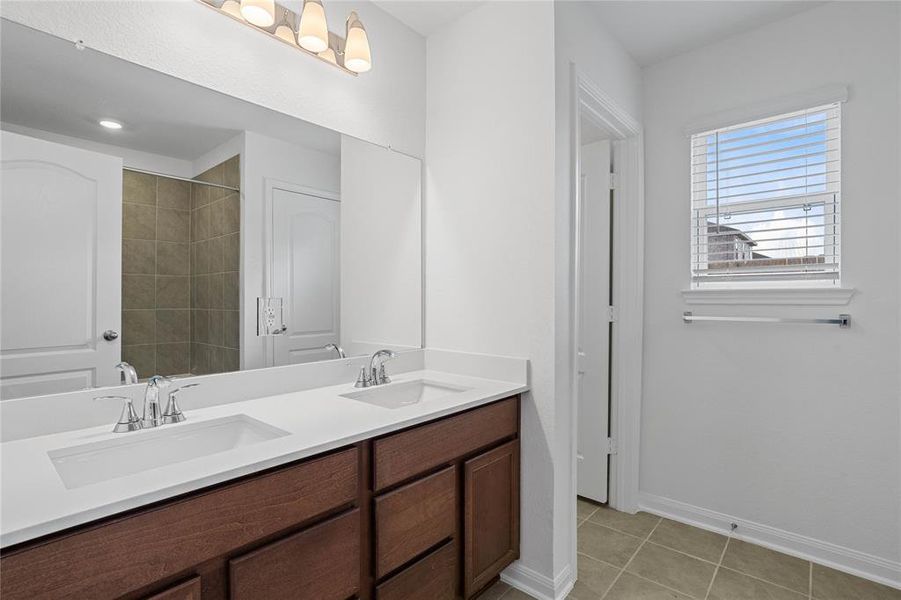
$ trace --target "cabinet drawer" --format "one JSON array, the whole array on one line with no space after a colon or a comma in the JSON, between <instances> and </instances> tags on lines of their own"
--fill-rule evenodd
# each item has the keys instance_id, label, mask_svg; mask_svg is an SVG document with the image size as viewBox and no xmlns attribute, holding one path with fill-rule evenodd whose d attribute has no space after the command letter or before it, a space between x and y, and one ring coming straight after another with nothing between
<instances>
[{"instance_id":1,"label":"cabinet drawer","mask_svg":"<svg viewBox=\"0 0 901 600\"><path fill-rule=\"evenodd\" d=\"M360 574L360 511L356 509L349 513L342 515L229 561L230 599L235 600L264 600L278 598L290 598L294 600L343 600L359 592Z\"/></svg>"},{"instance_id":2,"label":"cabinet drawer","mask_svg":"<svg viewBox=\"0 0 901 600\"><path fill-rule=\"evenodd\" d=\"M167 503L135 515L112 519L104 523L11 553L0 559L0 593L4 600L40 597L45 599L117 597L188 569L194 566L356 500L358 491L358 450L350 449Z\"/></svg>"},{"instance_id":3,"label":"cabinet drawer","mask_svg":"<svg viewBox=\"0 0 901 600\"><path fill-rule=\"evenodd\" d=\"M518 429L518 397L514 397L434 422L376 440L373 444L374 476L374 486L377 491L458 458L501 439L514 435Z\"/></svg>"},{"instance_id":4,"label":"cabinet drawer","mask_svg":"<svg viewBox=\"0 0 901 600\"><path fill-rule=\"evenodd\" d=\"M457 551L453 540L441 547L380 585L376 588L376 600L452 600L456 597L457 563Z\"/></svg>"},{"instance_id":5,"label":"cabinet drawer","mask_svg":"<svg viewBox=\"0 0 901 600\"><path fill-rule=\"evenodd\" d=\"M376 563L376 576L380 578L433 546L454 535L456 523L456 468L452 466L439 472L376 498L375 503Z\"/></svg>"},{"instance_id":6,"label":"cabinet drawer","mask_svg":"<svg viewBox=\"0 0 901 600\"><path fill-rule=\"evenodd\" d=\"M146 598L146 600L201 600L201 582L199 577L195 577Z\"/></svg>"}]
</instances>

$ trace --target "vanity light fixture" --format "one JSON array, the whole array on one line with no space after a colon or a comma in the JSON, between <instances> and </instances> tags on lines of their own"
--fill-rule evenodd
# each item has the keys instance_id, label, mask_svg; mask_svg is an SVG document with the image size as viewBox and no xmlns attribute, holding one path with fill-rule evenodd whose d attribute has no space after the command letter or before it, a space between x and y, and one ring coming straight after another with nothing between
<instances>
[{"instance_id":1,"label":"vanity light fixture","mask_svg":"<svg viewBox=\"0 0 901 600\"><path fill-rule=\"evenodd\" d=\"M274 0L241 0L240 9L242 16L250 23L258 27L264 28L272 26L275 22L275 4Z\"/></svg>"},{"instance_id":2,"label":"vanity light fixture","mask_svg":"<svg viewBox=\"0 0 901 600\"><path fill-rule=\"evenodd\" d=\"M372 69L372 55L367 32L357 12L351 11L345 22L344 37L328 30L325 11L321 0L304 0L299 14L271 0L197 0L202 4L295 48L355 76Z\"/></svg>"},{"instance_id":3,"label":"vanity light fixture","mask_svg":"<svg viewBox=\"0 0 901 600\"><path fill-rule=\"evenodd\" d=\"M120 130L123 128L123 124L117 121L109 119L100 119L99 124L103 127L112 130Z\"/></svg>"},{"instance_id":4,"label":"vanity light fixture","mask_svg":"<svg viewBox=\"0 0 901 600\"><path fill-rule=\"evenodd\" d=\"M365 72L371 70L371 53L367 34L356 12L351 12L346 22L346 41L344 53L344 63L346 68L357 73Z\"/></svg>"}]
</instances>

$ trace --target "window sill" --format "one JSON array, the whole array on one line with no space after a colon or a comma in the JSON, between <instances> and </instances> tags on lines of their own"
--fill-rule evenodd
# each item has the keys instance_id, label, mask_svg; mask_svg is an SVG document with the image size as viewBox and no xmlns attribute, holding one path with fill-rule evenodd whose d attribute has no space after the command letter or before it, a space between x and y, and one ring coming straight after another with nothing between
<instances>
[{"instance_id":1,"label":"window sill","mask_svg":"<svg viewBox=\"0 0 901 600\"><path fill-rule=\"evenodd\" d=\"M810 288L780 288L714 289L716 288L682 290L683 299L687 304L698 305L786 305L809 306L830 306L847 305L855 292L855 288Z\"/></svg>"}]
</instances>

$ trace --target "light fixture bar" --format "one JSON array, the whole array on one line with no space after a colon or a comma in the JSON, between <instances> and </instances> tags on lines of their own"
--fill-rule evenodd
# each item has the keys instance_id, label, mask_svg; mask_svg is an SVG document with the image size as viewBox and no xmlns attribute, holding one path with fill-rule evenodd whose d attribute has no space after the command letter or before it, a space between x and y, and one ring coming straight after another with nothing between
<instances>
[{"instance_id":1,"label":"light fixture bar","mask_svg":"<svg viewBox=\"0 0 901 600\"><path fill-rule=\"evenodd\" d=\"M285 22L291 23L295 28L299 26L301 16L275 2L275 23L269 27L259 27L248 22L237 13L220 8L221 0L196 0L201 4L244 25L264 34L275 40L300 52L304 53L355 77L359 74L347 68L342 64L346 39L332 32L328 31L329 43L328 49L332 50L336 59L334 63L329 57L333 54L326 51L319 53L312 52L275 34L276 28Z\"/></svg>"}]
</instances>

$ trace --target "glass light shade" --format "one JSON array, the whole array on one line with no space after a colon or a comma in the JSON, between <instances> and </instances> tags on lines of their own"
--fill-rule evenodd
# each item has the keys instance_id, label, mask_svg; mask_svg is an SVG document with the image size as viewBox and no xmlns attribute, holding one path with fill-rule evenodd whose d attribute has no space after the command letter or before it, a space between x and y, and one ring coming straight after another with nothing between
<instances>
[{"instance_id":1,"label":"glass light shade","mask_svg":"<svg viewBox=\"0 0 901 600\"><path fill-rule=\"evenodd\" d=\"M296 41L295 34L292 28L286 24L282 24L277 27L274 34L278 37L293 45L296 45Z\"/></svg>"},{"instance_id":2,"label":"glass light shade","mask_svg":"<svg viewBox=\"0 0 901 600\"><path fill-rule=\"evenodd\" d=\"M335 53L332 48L328 48L323 51L318 53L318 56L334 64L337 64L337 58Z\"/></svg>"},{"instance_id":3,"label":"glass light shade","mask_svg":"<svg viewBox=\"0 0 901 600\"><path fill-rule=\"evenodd\" d=\"M303 8L300 20L300 25L298 35L298 43L305 49L311 52L317 53L325 51L328 47L328 32L324 8L319 0L304 0Z\"/></svg>"},{"instance_id":4,"label":"glass light shade","mask_svg":"<svg viewBox=\"0 0 901 600\"><path fill-rule=\"evenodd\" d=\"M347 31L344 55L344 66L349 70L358 73L369 71L371 68L371 53L367 34L356 13L352 12L349 16L347 22Z\"/></svg>"},{"instance_id":5,"label":"glass light shade","mask_svg":"<svg viewBox=\"0 0 901 600\"><path fill-rule=\"evenodd\" d=\"M275 5L274 0L241 0L240 8L242 16L250 23L259 27L269 27L275 23Z\"/></svg>"},{"instance_id":6,"label":"glass light shade","mask_svg":"<svg viewBox=\"0 0 901 600\"><path fill-rule=\"evenodd\" d=\"M239 2L236 0L226 0L220 7L222 11L227 13L236 18L243 20L243 16L241 13L241 8Z\"/></svg>"}]
</instances>

